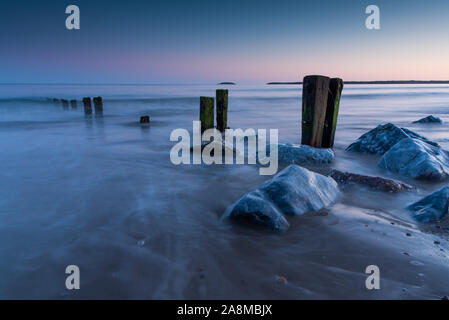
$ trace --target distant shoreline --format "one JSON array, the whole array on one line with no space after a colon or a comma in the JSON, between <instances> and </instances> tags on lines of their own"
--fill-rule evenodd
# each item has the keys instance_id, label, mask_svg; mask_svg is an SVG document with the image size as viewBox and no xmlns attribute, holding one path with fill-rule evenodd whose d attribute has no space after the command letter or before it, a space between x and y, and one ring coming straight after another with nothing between
<instances>
[{"instance_id":1,"label":"distant shoreline","mask_svg":"<svg viewBox=\"0 0 449 320\"><path fill-rule=\"evenodd\" d=\"M449 84L449 80L394 80L387 80L385 81L344 81L345 84L358 84L362 85L369 84ZM268 85L302 85L302 82L269 82L265 84Z\"/></svg>"}]
</instances>

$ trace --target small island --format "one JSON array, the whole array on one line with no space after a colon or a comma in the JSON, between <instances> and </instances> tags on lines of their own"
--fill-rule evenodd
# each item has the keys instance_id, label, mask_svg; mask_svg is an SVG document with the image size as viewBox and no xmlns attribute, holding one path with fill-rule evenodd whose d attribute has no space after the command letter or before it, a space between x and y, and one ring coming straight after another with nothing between
<instances>
[{"instance_id":1,"label":"small island","mask_svg":"<svg viewBox=\"0 0 449 320\"><path fill-rule=\"evenodd\" d=\"M218 83L218 85L236 85L236 83L232 82L222 82Z\"/></svg>"}]
</instances>

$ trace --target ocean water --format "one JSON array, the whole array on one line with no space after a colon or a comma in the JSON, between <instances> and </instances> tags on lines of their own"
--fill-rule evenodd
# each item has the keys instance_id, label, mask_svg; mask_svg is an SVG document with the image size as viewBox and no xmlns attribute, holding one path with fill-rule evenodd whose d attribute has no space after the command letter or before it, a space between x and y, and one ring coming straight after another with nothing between
<instances>
[{"instance_id":1,"label":"ocean water","mask_svg":"<svg viewBox=\"0 0 449 320\"><path fill-rule=\"evenodd\" d=\"M416 187L416 191L393 195L356 188L346 192L336 204L324 210L290 218L291 228L283 235L240 226L220 219L227 207L268 178L260 175L257 165L173 165L170 161L170 132L178 127L192 130L192 120L198 120L199 95L214 96L217 85L94 85L0 85L0 298L65 299L94 298L145 299L226 299L436 298L449 293L447 222L419 226L402 208L445 184L419 182L392 175L375 167L379 157L346 152L345 148L362 134L381 123L391 122L415 131L449 149L449 85L346 85L343 91L335 147L336 159L331 165L307 168L326 174L332 168L399 179ZM228 123L231 128L279 129L279 142L300 143L301 91L300 86L230 85ZM85 117L80 99L85 96L103 96L104 116ZM365 287L365 267L371 264L379 265L381 272L382 290L368 291ZM81 289L69 291L65 287L65 267L76 264L81 270ZM415 120L430 114L443 118L444 125L411 124ZM78 108L64 110L61 104L53 104L52 98L78 99ZM139 117L146 114L151 116L151 126L140 127ZM286 277L287 283L277 281L279 276Z\"/></svg>"}]
</instances>

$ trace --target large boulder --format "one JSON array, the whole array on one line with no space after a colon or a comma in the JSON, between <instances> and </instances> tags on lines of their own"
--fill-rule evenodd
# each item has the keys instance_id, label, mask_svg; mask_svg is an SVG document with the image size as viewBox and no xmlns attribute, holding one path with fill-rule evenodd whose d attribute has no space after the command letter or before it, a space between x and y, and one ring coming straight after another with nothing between
<instances>
[{"instance_id":1,"label":"large boulder","mask_svg":"<svg viewBox=\"0 0 449 320\"><path fill-rule=\"evenodd\" d=\"M418 139L435 146L439 145L414 132L405 128L400 128L391 123L386 123L388 124L380 125L359 137L356 141L347 147L346 151L353 151L357 152L382 155L386 152L401 140L409 137Z\"/></svg>"},{"instance_id":2,"label":"large boulder","mask_svg":"<svg viewBox=\"0 0 449 320\"><path fill-rule=\"evenodd\" d=\"M287 221L285 220L284 215L300 215L310 211L320 210L333 202L339 194L338 185L332 178L315 173L296 165L290 165L254 190L244 196L228 208L223 218L230 218L234 220L242 220L267 227L274 230L285 231L289 226Z\"/></svg>"},{"instance_id":3,"label":"large boulder","mask_svg":"<svg viewBox=\"0 0 449 320\"><path fill-rule=\"evenodd\" d=\"M417 221L422 222L429 222L438 221L442 219L448 212L449 198L449 187L443 187L443 188L429 195L417 202L407 207L407 209L413 212L413 216Z\"/></svg>"},{"instance_id":4,"label":"large boulder","mask_svg":"<svg viewBox=\"0 0 449 320\"><path fill-rule=\"evenodd\" d=\"M425 124L430 123L438 124L442 124L444 122L438 117L436 117L432 115L430 115L426 117L419 120L412 122L415 123L421 123Z\"/></svg>"},{"instance_id":5,"label":"large boulder","mask_svg":"<svg viewBox=\"0 0 449 320\"><path fill-rule=\"evenodd\" d=\"M307 145L285 144L278 144L278 158L279 162L291 164L302 164L306 163L327 164L332 162L334 158L334 153L332 149L316 148ZM268 156L270 152L270 145L267 145L266 152Z\"/></svg>"},{"instance_id":6,"label":"large boulder","mask_svg":"<svg viewBox=\"0 0 449 320\"><path fill-rule=\"evenodd\" d=\"M431 180L443 180L449 176L449 152L438 147L426 143L418 139L408 138L402 140L391 148L381 159L378 165L380 167L399 174L416 179Z\"/></svg>"},{"instance_id":7,"label":"large boulder","mask_svg":"<svg viewBox=\"0 0 449 320\"><path fill-rule=\"evenodd\" d=\"M405 190L409 190L413 188L411 186L396 180L389 179L378 177L356 174L347 172L343 172L338 170L332 170L328 175L333 178L338 183L343 186L349 186L347 185L357 184L365 186L373 190L386 192L395 193Z\"/></svg>"}]
</instances>

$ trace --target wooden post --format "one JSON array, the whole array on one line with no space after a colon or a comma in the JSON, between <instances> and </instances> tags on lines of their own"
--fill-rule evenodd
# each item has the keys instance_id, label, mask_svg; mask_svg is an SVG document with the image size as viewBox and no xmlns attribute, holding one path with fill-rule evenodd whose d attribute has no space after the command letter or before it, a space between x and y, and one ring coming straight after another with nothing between
<instances>
[{"instance_id":1,"label":"wooden post","mask_svg":"<svg viewBox=\"0 0 449 320\"><path fill-rule=\"evenodd\" d=\"M330 79L328 77L316 75L306 76L303 81L302 112L302 138L301 143L304 145L309 145L316 148L320 148L322 143L323 130L326 112Z\"/></svg>"},{"instance_id":2,"label":"wooden post","mask_svg":"<svg viewBox=\"0 0 449 320\"><path fill-rule=\"evenodd\" d=\"M83 100L84 110L85 114L92 114L92 108L91 99L90 97L87 97L83 98Z\"/></svg>"},{"instance_id":3,"label":"wooden post","mask_svg":"<svg viewBox=\"0 0 449 320\"><path fill-rule=\"evenodd\" d=\"M97 97L93 98L93 100L95 109L95 113L98 114L102 114L103 112L103 106L102 97Z\"/></svg>"},{"instance_id":4,"label":"wooden post","mask_svg":"<svg viewBox=\"0 0 449 320\"><path fill-rule=\"evenodd\" d=\"M69 107L68 100L64 99L61 99L62 103L63 109L68 109Z\"/></svg>"},{"instance_id":5,"label":"wooden post","mask_svg":"<svg viewBox=\"0 0 449 320\"><path fill-rule=\"evenodd\" d=\"M147 114L146 116L141 116L140 118L140 122L141 124L145 124L150 123L150 118Z\"/></svg>"},{"instance_id":6,"label":"wooden post","mask_svg":"<svg viewBox=\"0 0 449 320\"><path fill-rule=\"evenodd\" d=\"M329 85L329 91L327 105L325 121L323 132L322 147L325 148L332 148L334 144L335 133L337 124L339 109L340 100L341 94L344 84L342 79L336 78L331 78Z\"/></svg>"},{"instance_id":7,"label":"wooden post","mask_svg":"<svg viewBox=\"0 0 449 320\"><path fill-rule=\"evenodd\" d=\"M76 100L72 100L70 101L71 105L72 110L73 109L77 109L77 101Z\"/></svg>"},{"instance_id":8,"label":"wooden post","mask_svg":"<svg viewBox=\"0 0 449 320\"><path fill-rule=\"evenodd\" d=\"M206 130L214 127L214 98L212 97L200 97L200 114L201 128L201 132L203 132Z\"/></svg>"},{"instance_id":9,"label":"wooden post","mask_svg":"<svg viewBox=\"0 0 449 320\"><path fill-rule=\"evenodd\" d=\"M223 133L227 127L227 122L228 100L228 90L226 89L217 89L216 92L216 102L217 108L216 112L217 128L219 131Z\"/></svg>"}]
</instances>

